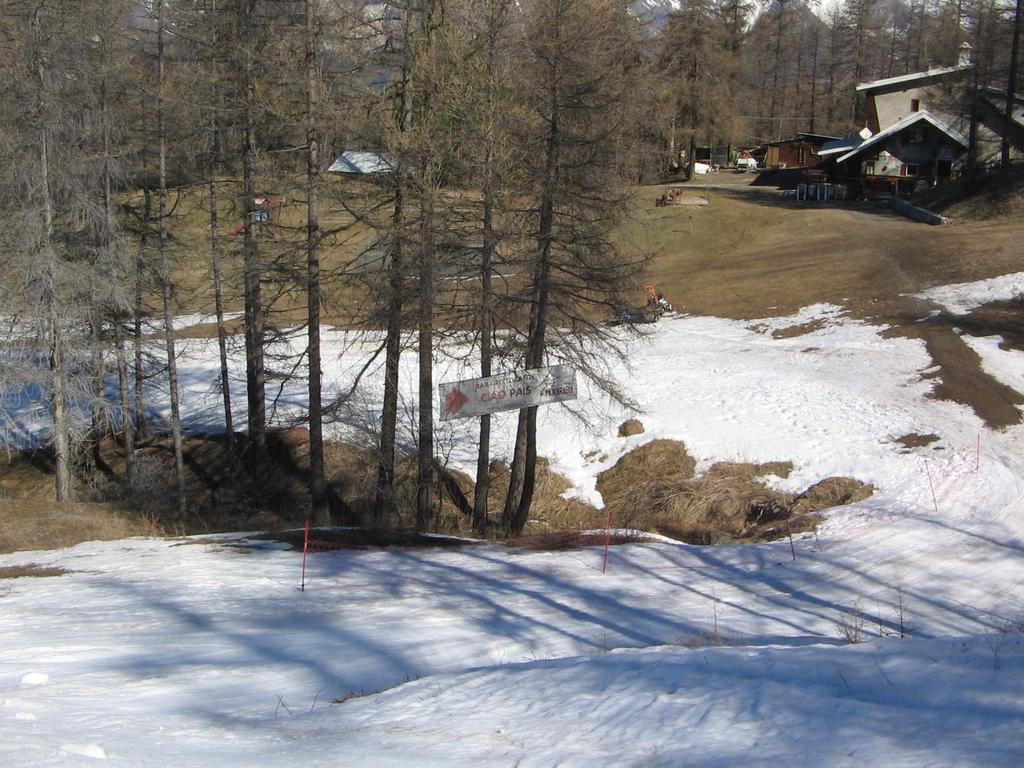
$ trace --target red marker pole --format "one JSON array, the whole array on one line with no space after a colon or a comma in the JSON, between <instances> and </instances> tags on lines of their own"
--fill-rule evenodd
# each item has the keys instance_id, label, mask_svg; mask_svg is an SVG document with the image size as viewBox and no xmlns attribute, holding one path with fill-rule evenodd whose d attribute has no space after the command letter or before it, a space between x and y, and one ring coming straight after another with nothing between
<instances>
[{"instance_id":1,"label":"red marker pole","mask_svg":"<svg viewBox=\"0 0 1024 768\"><path fill-rule=\"evenodd\" d=\"M928 461L924 460L925 469L927 474L935 511L938 515L938 510L937 501L928 463Z\"/></svg>"},{"instance_id":2,"label":"red marker pole","mask_svg":"<svg viewBox=\"0 0 1024 768\"><path fill-rule=\"evenodd\" d=\"M304 586L309 539L309 522L307 519L305 526L305 531L302 564L302 571L300 587L300 591L304 591Z\"/></svg>"},{"instance_id":3,"label":"red marker pole","mask_svg":"<svg viewBox=\"0 0 1024 768\"><path fill-rule=\"evenodd\" d=\"M608 562L611 531L612 517L611 508L609 508L606 525L606 535L602 568L602 573L606 572Z\"/></svg>"}]
</instances>

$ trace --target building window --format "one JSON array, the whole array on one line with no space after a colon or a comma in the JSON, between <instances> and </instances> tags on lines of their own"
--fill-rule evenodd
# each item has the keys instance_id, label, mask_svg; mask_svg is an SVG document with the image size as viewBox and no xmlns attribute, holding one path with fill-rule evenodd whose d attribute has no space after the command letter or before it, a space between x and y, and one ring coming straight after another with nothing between
<instances>
[{"instance_id":1,"label":"building window","mask_svg":"<svg viewBox=\"0 0 1024 768\"><path fill-rule=\"evenodd\" d=\"M911 112L914 113L920 111L920 99L911 99Z\"/></svg>"},{"instance_id":2,"label":"building window","mask_svg":"<svg viewBox=\"0 0 1024 768\"><path fill-rule=\"evenodd\" d=\"M875 175L875 163L876 162L873 161L865 163L864 170L865 175Z\"/></svg>"},{"instance_id":3,"label":"building window","mask_svg":"<svg viewBox=\"0 0 1024 768\"><path fill-rule=\"evenodd\" d=\"M924 132L923 128L918 127L909 129L907 136L909 144L921 144L924 140Z\"/></svg>"},{"instance_id":4,"label":"building window","mask_svg":"<svg viewBox=\"0 0 1024 768\"><path fill-rule=\"evenodd\" d=\"M919 173L919 166L916 164L902 164L901 167L901 176L917 176Z\"/></svg>"}]
</instances>

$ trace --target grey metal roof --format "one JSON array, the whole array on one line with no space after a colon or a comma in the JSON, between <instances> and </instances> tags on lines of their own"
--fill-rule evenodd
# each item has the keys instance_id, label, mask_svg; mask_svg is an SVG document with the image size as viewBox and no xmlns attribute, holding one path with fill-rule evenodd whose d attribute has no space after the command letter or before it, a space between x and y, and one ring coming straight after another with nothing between
<instances>
[{"instance_id":1,"label":"grey metal roof","mask_svg":"<svg viewBox=\"0 0 1024 768\"><path fill-rule=\"evenodd\" d=\"M379 152L354 150L346 151L328 168L328 172L356 174L371 174L390 173L396 170L397 162L394 156L386 152Z\"/></svg>"},{"instance_id":2,"label":"grey metal roof","mask_svg":"<svg viewBox=\"0 0 1024 768\"><path fill-rule=\"evenodd\" d=\"M854 136L827 142L826 142L820 150L816 153L819 156L827 156L840 153L844 153L856 148L865 140L859 136Z\"/></svg>"},{"instance_id":3,"label":"grey metal roof","mask_svg":"<svg viewBox=\"0 0 1024 768\"><path fill-rule=\"evenodd\" d=\"M906 117L884 130L865 140L857 147L837 159L836 163L843 163L872 146L876 145L913 124L923 120L931 124L939 130L964 147L968 146L967 139L926 110L921 110Z\"/></svg>"},{"instance_id":4,"label":"grey metal roof","mask_svg":"<svg viewBox=\"0 0 1024 768\"><path fill-rule=\"evenodd\" d=\"M970 70L974 65L939 68L867 82L855 86L858 92L883 88L894 85L906 84L919 80Z\"/></svg>"}]
</instances>

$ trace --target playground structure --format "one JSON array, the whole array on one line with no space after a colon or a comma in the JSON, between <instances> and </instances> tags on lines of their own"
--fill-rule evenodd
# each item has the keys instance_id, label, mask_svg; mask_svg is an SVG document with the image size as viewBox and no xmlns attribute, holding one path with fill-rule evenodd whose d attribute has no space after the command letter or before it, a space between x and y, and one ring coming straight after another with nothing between
<instances>
[{"instance_id":1,"label":"playground structure","mask_svg":"<svg viewBox=\"0 0 1024 768\"><path fill-rule=\"evenodd\" d=\"M243 234L248 226L253 237L262 237L264 233L264 228L268 227L279 219L280 211L286 203L285 198L272 198L264 196L258 196L253 199L253 209L248 212L246 219L229 231L229 235L234 237Z\"/></svg>"},{"instance_id":2,"label":"playground structure","mask_svg":"<svg viewBox=\"0 0 1024 768\"><path fill-rule=\"evenodd\" d=\"M673 185L660 197L656 201L656 207L661 207L679 205L689 205L706 206L710 204L710 188L679 185Z\"/></svg>"}]
</instances>

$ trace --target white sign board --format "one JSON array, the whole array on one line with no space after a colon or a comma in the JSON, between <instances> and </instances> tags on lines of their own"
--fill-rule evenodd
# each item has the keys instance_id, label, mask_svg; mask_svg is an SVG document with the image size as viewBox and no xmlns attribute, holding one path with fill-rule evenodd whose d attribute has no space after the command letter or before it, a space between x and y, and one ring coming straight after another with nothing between
<instances>
[{"instance_id":1,"label":"white sign board","mask_svg":"<svg viewBox=\"0 0 1024 768\"><path fill-rule=\"evenodd\" d=\"M442 383L439 388L441 421L461 418L474 417L496 412L577 399L576 370L569 365L557 365L549 367L456 382Z\"/></svg>"}]
</instances>

